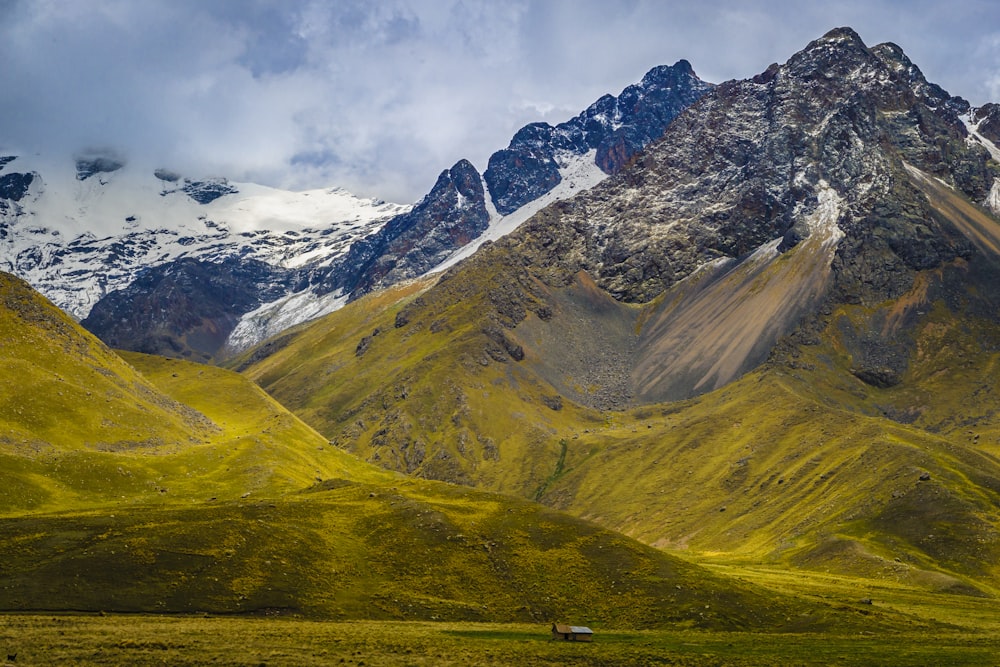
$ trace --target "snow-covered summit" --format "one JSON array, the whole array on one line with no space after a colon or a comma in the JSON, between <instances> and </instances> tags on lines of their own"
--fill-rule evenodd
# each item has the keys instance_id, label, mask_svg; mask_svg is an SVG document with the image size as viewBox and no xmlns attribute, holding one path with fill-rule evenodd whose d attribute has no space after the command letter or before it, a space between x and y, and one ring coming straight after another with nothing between
<instances>
[{"instance_id":1,"label":"snow-covered summit","mask_svg":"<svg viewBox=\"0 0 1000 667\"><path fill-rule=\"evenodd\" d=\"M372 291L446 267L473 253L484 242L507 234L544 206L586 190L629 163L635 154L657 138L678 114L713 87L697 78L688 62L658 67L617 96L605 95L578 116L555 127L540 122L521 128L507 148L494 153L484 174L465 159L444 170L428 195L411 207L359 199L339 189L291 193L249 184L183 174L164 165L140 166L109 150L91 151L54 163L13 151L0 151L0 267L20 275L108 343L122 348L211 360L247 347L290 326L333 310Z\"/></svg>"},{"instance_id":2,"label":"snow-covered summit","mask_svg":"<svg viewBox=\"0 0 1000 667\"><path fill-rule=\"evenodd\" d=\"M339 188L292 192L249 183L234 183L222 178L193 178L165 169L145 169L110 155L91 155L61 160L14 153L0 156L0 269L22 276L67 312L82 319L95 303L107 293L128 286L139 270L187 257L216 261L235 256L256 259L288 269L328 264L346 251L352 241L377 231L388 219L410 210L409 206L359 198Z\"/></svg>"}]
</instances>

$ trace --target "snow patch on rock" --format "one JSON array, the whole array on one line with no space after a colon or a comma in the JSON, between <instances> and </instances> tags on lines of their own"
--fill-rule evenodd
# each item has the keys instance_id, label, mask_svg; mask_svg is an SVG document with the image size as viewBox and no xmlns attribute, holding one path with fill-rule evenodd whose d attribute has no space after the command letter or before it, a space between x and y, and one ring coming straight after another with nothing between
<instances>
[{"instance_id":1,"label":"snow patch on rock","mask_svg":"<svg viewBox=\"0 0 1000 667\"><path fill-rule=\"evenodd\" d=\"M844 233L837 224L843 207L843 200L840 196L825 180L821 179L818 184L817 196L819 203L817 207L806 220L806 225L811 234L818 234L824 249L835 248L840 239L844 238Z\"/></svg>"},{"instance_id":2,"label":"snow patch on rock","mask_svg":"<svg viewBox=\"0 0 1000 667\"><path fill-rule=\"evenodd\" d=\"M339 291L324 295L318 295L308 289L265 304L243 316L230 335L225 346L227 353L237 354L264 340L300 323L323 316L341 308L348 302L348 296Z\"/></svg>"},{"instance_id":3,"label":"snow patch on rock","mask_svg":"<svg viewBox=\"0 0 1000 667\"><path fill-rule=\"evenodd\" d=\"M991 189L986 201L987 206L995 215L1000 215L1000 178L994 180Z\"/></svg>"},{"instance_id":4,"label":"snow patch on rock","mask_svg":"<svg viewBox=\"0 0 1000 667\"><path fill-rule=\"evenodd\" d=\"M507 216L500 215L493 203L491 197L486 197L487 210L490 214L490 226L481 236L458 250L427 273L431 274L443 271L474 254L484 243L495 241L512 232L539 211L552 203L572 197L593 187L608 177L595 163L597 150L593 149L583 154L575 154L568 151L557 153L556 158L562 180L557 186L537 199L523 206Z\"/></svg>"},{"instance_id":5,"label":"snow patch on rock","mask_svg":"<svg viewBox=\"0 0 1000 667\"><path fill-rule=\"evenodd\" d=\"M1000 161L1000 148L990 140L978 132L979 124L983 122L985 119L980 120L978 123L974 123L969 115L963 115L962 119L969 134L967 141L969 144L978 143L986 148L994 160Z\"/></svg>"}]
</instances>

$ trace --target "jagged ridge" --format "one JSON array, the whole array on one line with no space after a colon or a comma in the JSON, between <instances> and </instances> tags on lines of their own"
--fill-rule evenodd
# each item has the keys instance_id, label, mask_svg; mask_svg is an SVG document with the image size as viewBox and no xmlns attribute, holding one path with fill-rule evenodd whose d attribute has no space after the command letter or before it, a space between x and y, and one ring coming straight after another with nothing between
<instances>
[{"instance_id":1,"label":"jagged ridge","mask_svg":"<svg viewBox=\"0 0 1000 667\"><path fill-rule=\"evenodd\" d=\"M494 155L485 176L486 190L476 169L465 159L444 172L429 194L410 212L398 216L383 227L355 239L346 254L328 257L282 279L285 294L259 294L249 309L233 306L222 319L234 322L222 331L224 343L212 349L189 350L184 339L195 332L179 328L166 332L156 323L132 319L128 327L116 333L114 319L89 318L99 336L134 350L152 337L172 336L174 340L158 349L189 355L225 356L308 318L324 314L368 292L430 271L489 229L507 228L503 216L527 207L529 203L551 192L561 180L560 165L569 156L595 156L598 166L610 173L620 168L637 151L660 135L677 113L711 87L697 78L688 62L682 60L675 65L653 68L640 83L626 88L618 98L606 95L576 118L554 128L546 124L528 125L516 135L509 148ZM186 191L198 201L209 201L226 193L226 183L189 183L176 191ZM137 287L117 296L112 310L120 311L129 300L137 300L132 310L138 313L148 312L148 294ZM216 261L202 264L202 273L227 271L227 265ZM156 177L169 184L179 181L181 176L159 169ZM160 274L164 292L178 272L166 271ZM193 318L177 312L168 318L177 324ZM486 200L487 193L499 211L491 217ZM159 308L177 307L180 302L160 303Z\"/></svg>"}]
</instances>

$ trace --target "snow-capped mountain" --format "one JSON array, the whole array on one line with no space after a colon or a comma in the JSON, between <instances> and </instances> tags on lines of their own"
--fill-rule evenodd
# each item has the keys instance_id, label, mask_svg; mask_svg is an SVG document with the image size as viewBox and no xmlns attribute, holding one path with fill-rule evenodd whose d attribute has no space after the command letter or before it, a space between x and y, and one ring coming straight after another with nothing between
<instances>
[{"instance_id":1,"label":"snow-capped mountain","mask_svg":"<svg viewBox=\"0 0 1000 667\"><path fill-rule=\"evenodd\" d=\"M233 354L302 321L323 315L366 293L449 266L473 253L482 243L507 234L547 204L574 196L622 169L641 148L660 135L675 116L713 87L698 78L686 60L655 68L617 96L605 95L576 117L556 126L537 122L519 130L507 148L494 153L484 174L464 159L442 173L431 192L413 207L359 199L338 189L293 193L219 179L193 179L166 169L138 169L108 151L91 153L59 165L41 165L14 152L0 161L0 266L21 276L112 346L206 359Z\"/></svg>"},{"instance_id":2,"label":"snow-capped mountain","mask_svg":"<svg viewBox=\"0 0 1000 667\"><path fill-rule=\"evenodd\" d=\"M377 231L387 220L408 210L408 206L358 198L341 189L290 192L247 183L231 183L225 179L191 179L164 169L145 170L131 165L107 152L59 161L14 154L0 157L0 268L23 277L62 309L82 320L99 300L132 284L141 271L185 258L215 262L234 257L257 260L289 271L330 264L356 240Z\"/></svg>"},{"instance_id":3,"label":"snow-capped mountain","mask_svg":"<svg viewBox=\"0 0 1000 667\"><path fill-rule=\"evenodd\" d=\"M236 352L307 318L295 313L325 314L370 291L447 268L473 254L484 242L502 238L548 204L575 196L624 168L637 152L657 138L679 113L714 87L700 80L686 59L673 65L653 67L639 83L626 87L619 96L604 95L576 117L555 126L545 123L531 123L517 132L506 149L499 150L490 157L487 170L481 175L464 159L442 173L431 192L411 210L360 242L324 276L315 275L310 287L294 295L284 296L242 317L227 345Z\"/></svg>"}]
</instances>

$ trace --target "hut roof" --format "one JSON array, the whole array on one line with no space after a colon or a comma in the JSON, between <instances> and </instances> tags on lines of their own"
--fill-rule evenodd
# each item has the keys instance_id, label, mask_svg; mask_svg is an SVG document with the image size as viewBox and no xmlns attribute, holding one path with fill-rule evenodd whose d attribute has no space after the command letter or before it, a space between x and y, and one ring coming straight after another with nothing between
<instances>
[{"instance_id":1,"label":"hut roof","mask_svg":"<svg viewBox=\"0 0 1000 667\"><path fill-rule=\"evenodd\" d=\"M554 628L556 632L566 634L593 634L593 631L587 627L583 626L574 626L562 624L554 624Z\"/></svg>"}]
</instances>

